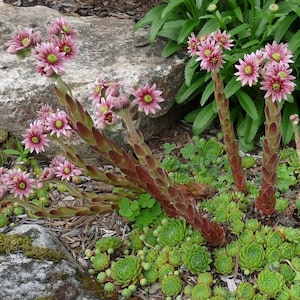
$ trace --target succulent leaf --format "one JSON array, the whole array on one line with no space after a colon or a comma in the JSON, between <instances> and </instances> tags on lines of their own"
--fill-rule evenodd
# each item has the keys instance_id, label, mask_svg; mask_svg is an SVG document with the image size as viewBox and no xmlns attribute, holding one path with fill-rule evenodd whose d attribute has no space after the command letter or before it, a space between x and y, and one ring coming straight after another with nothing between
<instances>
[{"instance_id":1,"label":"succulent leaf","mask_svg":"<svg viewBox=\"0 0 300 300\"><path fill-rule=\"evenodd\" d=\"M194 274L199 274L206 271L210 269L209 265L211 261L210 254L206 249L206 248L195 245L192 245L190 249L184 253L183 258L184 265Z\"/></svg>"},{"instance_id":2,"label":"succulent leaf","mask_svg":"<svg viewBox=\"0 0 300 300\"><path fill-rule=\"evenodd\" d=\"M182 220L177 219L173 218L174 219L169 219L167 223L161 227L161 230L159 231L158 238L158 242L162 245L167 245L172 247L178 245L185 238L186 234L186 223Z\"/></svg>"},{"instance_id":3,"label":"succulent leaf","mask_svg":"<svg viewBox=\"0 0 300 300\"><path fill-rule=\"evenodd\" d=\"M100 252L104 252L108 250L109 249L116 249L120 247L121 246L121 242L120 238L119 238L115 236L110 236L108 237L103 237L98 240L95 245L96 248L99 249Z\"/></svg>"},{"instance_id":4,"label":"succulent leaf","mask_svg":"<svg viewBox=\"0 0 300 300\"><path fill-rule=\"evenodd\" d=\"M241 283L240 283L235 292L237 297L241 300L252 300L255 294L255 288L248 282L243 282Z\"/></svg>"},{"instance_id":5,"label":"succulent leaf","mask_svg":"<svg viewBox=\"0 0 300 300\"><path fill-rule=\"evenodd\" d=\"M273 298L271 297L276 297L277 293L282 289L284 282L283 276L279 273L274 271L268 270L262 270L258 275L257 282L257 286L260 292L268 297Z\"/></svg>"},{"instance_id":6,"label":"succulent leaf","mask_svg":"<svg viewBox=\"0 0 300 300\"><path fill-rule=\"evenodd\" d=\"M202 300L209 299L211 296L211 288L208 286L204 284L199 284L195 285L192 291L192 295L191 295L193 300Z\"/></svg>"},{"instance_id":7,"label":"succulent leaf","mask_svg":"<svg viewBox=\"0 0 300 300\"><path fill-rule=\"evenodd\" d=\"M92 265L95 270L99 270L100 271L108 267L108 266L110 262L110 256L105 253L100 253L95 256L92 256L91 259Z\"/></svg>"},{"instance_id":8,"label":"succulent leaf","mask_svg":"<svg viewBox=\"0 0 300 300\"><path fill-rule=\"evenodd\" d=\"M139 258L135 256L131 256L127 255L116 262L113 262L111 266L111 277L114 281L115 286L116 285L120 285L122 287L126 287L131 284L133 284L137 282L138 278L142 271L140 264L140 260Z\"/></svg>"},{"instance_id":9,"label":"succulent leaf","mask_svg":"<svg viewBox=\"0 0 300 300\"><path fill-rule=\"evenodd\" d=\"M252 243L241 247L241 249L239 257L239 262L242 269L247 272L252 273L257 270L258 270L263 266L265 259L265 254L264 249L262 245L255 242Z\"/></svg>"},{"instance_id":10,"label":"succulent leaf","mask_svg":"<svg viewBox=\"0 0 300 300\"><path fill-rule=\"evenodd\" d=\"M161 282L161 289L163 293L167 296L175 296L179 294L181 290L182 286L182 282L179 276L175 275L168 275L164 277Z\"/></svg>"},{"instance_id":11,"label":"succulent leaf","mask_svg":"<svg viewBox=\"0 0 300 300\"><path fill-rule=\"evenodd\" d=\"M214 265L216 269L216 273L217 272L224 275L230 274L232 272L234 265L233 260L230 256L226 255L217 255L214 261Z\"/></svg>"}]
</instances>

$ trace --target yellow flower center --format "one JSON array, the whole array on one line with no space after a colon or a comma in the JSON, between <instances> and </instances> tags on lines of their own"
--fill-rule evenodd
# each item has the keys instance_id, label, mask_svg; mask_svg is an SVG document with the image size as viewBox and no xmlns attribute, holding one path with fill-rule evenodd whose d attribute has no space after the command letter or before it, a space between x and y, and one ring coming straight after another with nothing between
<instances>
[{"instance_id":1,"label":"yellow flower center","mask_svg":"<svg viewBox=\"0 0 300 300\"><path fill-rule=\"evenodd\" d=\"M276 52L272 54L272 58L276 61L279 62L281 59L281 55L277 52Z\"/></svg>"},{"instance_id":2,"label":"yellow flower center","mask_svg":"<svg viewBox=\"0 0 300 300\"><path fill-rule=\"evenodd\" d=\"M64 174L70 174L71 173L71 169L69 167L65 167L63 171L64 171Z\"/></svg>"},{"instance_id":3,"label":"yellow flower center","mask_svg":"<svg viewBox=\"0 0 300 300\"><path fill-rule=\"evenodd\" d=\"M56 63L58 60L57 56L54 54L49 54L47 57L47 61L52 64Z\"/></svg>"},{"instance_id":4,"label":"yellow flower center","mask_svg":"<svg viewBox=\"0 0 300 300\"><path fill-rule=\"evenodd\" d=\"M145 95L143 99L146 104L147 102L147 104L152 102L153 100L152 96L150 95Z\"/></svg>"},{"instance_id":5,"label":"yellow flower center","mask_svg":"<svg viewBox=\"0 0 300 300\"><path fill-rule=\"evenodd\" d=\"M41 140L37 137L35 136L31 138L31 142L34 144L38 144L40 141Z\"/></svg>"},{"instance_id":6,"label":"yellow flower center","mask_svg":"<svg viewBox=\"0 0 300 300\"><path fill-rule=\"evenodd\" d=\"M68 54L72 53L71 52L71 47L67 45L66 44L63 48L63 52L67 53Z\"/></svg>"},{"instance_id":7,"label":"yellow flower center","mask_svg":"<svg viewBox=\"0 0 300 300\"><path fill-rule=\"evenodd\" d=\"M287 77L287 73L283 71L280 71L278 74L278 75L280 78L285 79Z\"/></svg>"},{"instance_id":8,"label":"yellow flower center","mask_svg":"<svg viewBox=\"0 0 300 300\"><path fill-rule=\"evenodd\" d=\"M247 75L248 75L252 74L252 70L253 70L251 66L247 65L244 70Z\"/></svg>"},{"instance_id":9,"label":"yellow flower center","mask_svg":"<svg viewBox=\"0 0 300 300\"><path fill-rule=\"evenodd\" d=\"M213 57L210 61L211 64L215 66L216 64L217 66L218 61L219 61L217 57Z\"/></svg>"},{"instance_id":10,"label":"yellow flower center","mask_svg":"<svg viewBox=\"0 0 300 300\"><path fill-rule=\"evenodd\" d=\"M61 120L57 120L55 123L55 127L59 129L63 127L63 122Z\"/></svg>"},{"instance_id":11,"label":"yellow flower center","mask_svg":"<svg viewBox=\"0 0 300 300\"><path fill-rule=\"evenodd\" d=\"M22 40L22 45L25 46L29 43L30 39L27 37Z\"/></svg>"},{"instance_id":12,"label":"yellow flower center","mask_svg":"<svg viewBox=\"0 0 300 300\"><path fill-rule=\"evenodd\" d=\"M102 106L100 109L100 113L103 114L107 112L108 111L108 107L106 106Z\"/></svg>"},{"instance_id":13,"label":"yellow flower center","mask_svg":"<svg viewBox=\"0 0 300 300\"><path fill-rule=\"evenodd\" d=\"M205 57L206 56L209 56L212 52L210 49L206 49L204 52Z\"/></svg>"},{"instance_id":14,"label":"yellow flower center","mask_svg":"<svg viewBox=\"0 0 300 300\"><path fill-rule=\"evenodd\" d=\"M100 86L98 85L94 88L94 92L97 94L99 94L101 90Z\"/></svg>"},{"instance_id":15,"label":"yellow flower center","mask_svg":"<svg viewBox=\"0 0 300 300\"><path fill-rule=\"evenodd\" d=\"M281 87L281 84L277 82L274 82L272 85L272 89L277 92L280 91Z\"/></svg>"},{"instance_id":16,"label":"yellow flower center","mask_svg":"<svg viewBox=\"0 0 300 300\"><path fill-rule=\"evenodd\" d=\"M26 183L24 181L20 181L22 182L19 182L18 187L23 190L26 188Z\"/></svg>"},{"instance_id":17,"label":"yellow flower center","mask_svg":"<svg viewBox=\"0 0 300 300\"><path fill-rule=\"evenodd\" d=\"M62 28L62 30L66 33L70 33L70 29L67 25L63 25Z\"/></svg>"}]
</instances>

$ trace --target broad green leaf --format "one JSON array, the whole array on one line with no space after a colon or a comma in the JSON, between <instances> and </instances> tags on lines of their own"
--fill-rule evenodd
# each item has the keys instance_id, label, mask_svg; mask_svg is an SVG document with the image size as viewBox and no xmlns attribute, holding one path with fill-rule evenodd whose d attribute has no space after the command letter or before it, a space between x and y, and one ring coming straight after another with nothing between
<instances>
[{"instance_id":1,"label":"broad green leaf","mask_svg":"<svg viewBox=\"0 0 300 300\"><path fill-rule=\"evenodd\" d=\"M179 33L181 29L185 22L185 20L172 20L164 23L160 30L159 29L158 35L172 40L175 41L177 41Z\"/></svg>"},{"instance_id":2,"label":"broad green leaf","mask_svg":"<svg viewBox=\"0 0 300 300\"><path fill-rule=\"evenodd\" d=\"M256 107L251 97L243 91L240 89L235 93L238 99L240 104L250 118L255 121L258 120L258 115Z\"/></svg>"},{"instance_id":3,"label":"broad green leaf","mask_svg":"<svg viewBox=\"0 0 300 300\"><path fill-rule=\"evenodd\" d=\"M198 68L199 64L196 60L197 57L195 56L191 58L190 59L187 63L186 62L184 73L185 78L185 82L187 86L190 86L196 69Z\"/></svg>"},{"instance_id":4,"label":"broad green leaf","mask_svg":"<svg viewBox=\"0 0 300 300\"><path fill-rule=\"evenodd\" d=\"M212 33L214 31L218 30L220 27L220 23L214 18L209 20L204 24L204 25L200 31L199 33L200 37L202 35L206 35Z\"/></svg>"},{"instance_id":5,"label":"broad green leaf","mask_svg":"<svg viewBox=\"0 0 300 300\"><path fill-rule=\"evenodd\" d=\"M170 56L176 52L176 51L182 47L183 46L178 44L174 41L168 41L168 42L165 46L162 52L162 57L165 58L169 57Z\"/></svg>"},{"instance_id":6,"label":"broad green leaf","mask_svg":"<svg viewBox=\"0 0 300 300\"><path fill-rule=\"evenodd\" d=\"M237 81L235 76L231 78L224 89L224 93L226 98L228 99L234 94L241 88L241 84L240 81Z\"/></svg>"},{"instance_id":7,"label":"broad green leaf","mask_svg":"<svg viewBox=\"0 0 300 300\"><path fill-rule=\"evenodd\" d=\"M157 17L157 16L161 16L161 14L163 10L166 6L166 4L162 4L164 5L160 5L153 8L140 20L134 25L133 30L135 31L146 26L147 25L152 23Z\"/></svg>"},{"instance_id":8,"label":"broad green leaf","mask_svg":"<svg viewBox=\"0 0 300 300\"><path fill-rule=\"evenodd\" d=\"M300 46L299 39L300 41L300 30L298 30L296 34L292 37L288 44L288 47L292 53L296 52L296 51Z\"/></svg>"},{"instance_id":9,"label":"broad green leaf","mask_svg":"<svg viewBox=\"0 0 300 300\"><path fill-rule=\"evenodd\" d=\"M291 122L290 119L289 119L292 114L299 114L299 108L297 103L295 102L293 103L285 103L283 109L283 114L281 126L282 136L283 143L286 144L290 143L292 139L293 135L293 127Z\"/></svg>"},{"instance_id":10,"label":"broad green leaf","mask_svg":"<svg viewBox=\"0 0 300 300\"><path fill-rule=\"evenodd\" d=\"M161 17L164 18L173 10L174 10L175 7L183 3L183 0L172 0L164 9L162 12Z\"/></svg>"},{"instance_id":11,"label":"broad green leaf","mask_svg":"<svg viewBox=\"0 0 300 300\"><path fill-rule=\"evenodd\" d=\"M287 3L294 12L300 17L300 10L299 1L297 0L286 0Z\"/></svg>"},{"instance_id":12,"label":"broad green leaf","mask_svg":"<svg viewBox=\"0 0 300 300\"><path fill-rule=\"evenodd\" d=\"M253 40L252 40L242 46L243 49L247 48L251 48L250 47L255 45L259 45L260 41L259 43L259 40L255 39Z\"/></svg>"},{"instance_id":13,"label":"broad green leaf","mask_svg":"<svg viewBox=\"0 0 300 300\"><path fill-rule=\"evenodd\" d=\"M188 123L193 123L199 112L200 112L201 108L196 108L198 109L195 109L191 111L187 114L185 115L184 120L185 121Z\"/></svg>"},{"instance_id":14,"label":"broad green leaf","mask_svg":"<svg viewBox=\"0 0 300 300\"><path fill-rule=\"evenodd\" d=\"M192 20L186 20L185 23L181 29L177 40L178 44L179 44L183 43L193 30L195 27L199 25L199 20L195 20L191 19Z\"/></svg>"},{"instance_id":15,"label":"broad green leaf","mask_svg":"<svg viewBox=\"0 0 300 300\"><path fill-rule=\"evenodd\" d=\"M243 24L242 24L238 26L237 26L233 29L228 32L231 36L233 36L250 28L250 25L247 23Z\"/></svg>"},{"instance_id":16,"label":"broad green leaf","mask_svg":"<svg viewBox=\"0 0 300 300\"><path fill-rule=\"evenodd\" d=\"M180 104L184 102L186 100L202 85L204 81L204 76L202 76L195 81L189 86L188 86L185 84L182 85L176 96L176 103Z\"/></svg>"},{"instance_id":17,"label":"broad green leaf","mask_svg":"<svg viewBox=\"0 0 300 300\"><path fill-rule=\"evenodd\" d=\"M288 15L290 16L285 16L279 19L274 25L275 29L276 27L276 31L274 37L274 38L277 43L279 43L286 32L297 17L296 15Z\"/></svg>"},{"instance_id":18,"label":"broad green leaf","mask_svg":"<svg viewBox=\"0 0 300 300\"><path fill-rule=\"evenodd\" d=\"M202 108L196 117L193 124L193 134L198 135L200 135L212 122L217 116L217 113L215 112L216 108L216 104L215 101L214 101Z\"/></svg>"},{"instance_id":19,"label":"broad green leaf","mask_svg":"<svg viewBox=\"0 0 300 300\"><path fill-rule=\"evenodd\" d=\"M214 90L214 82L211 80L206 86L204 90L200 101L200 105L203 106L207 101L212 94L213 94Z\"/></svg>"},{"instance_id":20,"label":"broad green leaf","mask_svg":"<svg viewBox=\"0 0 300 300\"><path fill-rule=\"evenodd\" d=\"M244 20L242 12L240 8L241 7L236 7L234 10L236 16L240 22L243 22Z\"/></svg>"}]
</instances>

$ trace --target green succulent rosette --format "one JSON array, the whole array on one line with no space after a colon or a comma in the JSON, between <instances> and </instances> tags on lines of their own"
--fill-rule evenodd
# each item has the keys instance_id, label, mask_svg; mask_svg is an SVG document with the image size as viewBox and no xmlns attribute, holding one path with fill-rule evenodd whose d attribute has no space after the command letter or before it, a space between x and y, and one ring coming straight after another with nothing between
<instances>
[{"instance_id":1,"label":"green succulent rosette","mask_svg":"<svg viewBox=\"0 0 300 300\"><path fill-rule=\"evenodd\" d=\"M239 242L237 241L234 241L230 242L230 243L226 245L226 254L227 254L232 257L234 257L239 253L241 246Z\"/></svg>"},{"instance_id":2,"label":"green succulent rosette","mask_svg":"<svg viewBox=\"0 0 300 300\"><path fill-rule=\"evenodd\" d=\"M262 245L255 242L252 243L241 247L241 249L239 257L239 262L240 266L244 271L246 275L249 274L253 273L255 271L260 270L263 265L264 265L265 259L265 253L264 249Z\"/></svg>"},{"instance_id":3,"label":"green succulent rosette","mask_svg":"<svg viewBox=\"0 0 300 300\"><path fill-rule=\"evenodd\" d=\"M289 299L296 300L300 300L300 282L297 282L293 284L290 287L290 296L291 298Z\"/></svg>"},{"instance_id":4,"label":"green succulent rosette","mask_svg":"<svg viewBox=\"0 0 300 300\"><path fill-rule=\"evenodd\" d=\"M107 237L103 237L98 240L95 245L95 248L99 250L100 252L104 252L108 250L109 249L115 249L120 248L122 244L120 239L118 237L114 236L111 236Z\"/></svg>"},{"instance_id":5,"label":"green succulent rosette","mask_svg":"<svg viewBox=\"0 0 300 300\"><path fill-rule=\"evenodd\" d=\"M214 262L214 266L216 270L216 272L221 274L226 275L231 273L234 267L233 258L225 254L223 255L219 255L215 257Z\"/></svg>"},{"instance_id":6,"label":"green succulent rosette","mask_svg":"<svg viewBox=\"0 0 300 300\"><path fill-rule=\"evenodd\" d=\"M250 230L252 231L256 231L260 228L261 224L260 223L257 219L251 218L252 219L247 219L245 222L245 228Z\"/></svg>"},{"instance_id":7,"label":"green succulent rosette","mask_svg":"<svg viewBox=\"0 0 300 300\"><path fill-rule=\"evenodd\" d=\"M286 284L292 283L296 275L296 273L291 266L285 263L281 263L283 264L280 264L280 268L279 271L280 273L283 277Z\"/></svg>"},{"instance_id":8,"label":"green succulent rosette","mask_svg":"<svg viewBox=\"0 0 300 300\"><path fill-rule=\"evenodd\" d=\"M110 262L110 256L105 253L100 253L95 256L93 256L91 257L92 267L96 270L100 271L108 267L108 266Z\"/></svg>"},{"instance_id":9,"label":"green succulent rosette","mask_svg":"<svg viewBox=\"0 0 300 300\"><path fill-rule=\"evenodd\" d=\"M285 242L281 244L279 248L280 253L282 258L285 259L289 260L294 256L295 248L293 244L286 242Z\"/></svg>"},{"instance_id":10,"label":"green succulent rosette","mask_svg":"<svg viewBox=\"0 0 300 300\"><path fill-rule=\"evenodd\" d=\"M266 251L266 261L269 263L273 263L282 261L281 260L281 256L280 252L278 248L268 248Z\"/></svg>"},{"instance_id":11,"label":"green succulent rosette","mask_svg":"<svg viewBox=\"0 0 300 300\"><path fill-rule=\"evenodd\" d=\"M120 285L122 287L126 287L131 284L135 284L137 281L139 276L141 275L142 269L140 265L140 260L139 258L135 256L131 256L127 255L116 262L113 262L111 266L111 277L114 281L115 286L116 285Z\"/></svg>"},{"instance_id":12,"label":"green succulent rosette","mask_svg":"<svg viewBox=\"0 0 300 300\"><path fill-rule=\"evenodd\" d=\"M214 281L213 274L210 272L203 272L205 273L200 273L198 276L197 283L202 284L204 284L208 286L212 286Z\"/></svg>"},{"instance_id":13,"label":"green succulent rosette","mask_svg":"<svg viewBox=\"0 0 300 300\"><path fill-rule=\"evenodd\" d=\"M277 231L270 231L266 238L266 247L278 248L284 241L282 234Z\"/></svg>"},{"instance_id":14,"label":"green succulent rosette","mask_svg":"<svg viewBox=\"0 0 300 300\"><path fill-rule=\"evenodd\" d=\"M186 222L178 219L172 218L173 219L168 219L168 221L162 226L161 227L158 234L158 243L164 246L169 246L173 247L177 245L182 241L183 241L186 235L187 230L186 229Z\"/></svg>"},{"instance_id":15,"label":"green succulent rosette","mask_svg":"<svg viewBox=\"0 0 300 300\"><path fill-rule=\"evenodd\" d=\"M283 286L284 286L284 280L283 276L279 273L275 271L267 270L263 270L258 274L257 281L257 286L260 292L270 298L275 297L281 291Z\"/></svg>"},{"instance_id":16,"label":"green succulent rosette","mask_svg":"<svg viewBox=\"0 0 300 300\"><path fill-rule=\"evenodd\" d=\"M170 274L173 274L175 270L173 265L172 265L168 263L167 263L163 265L158 267L159 271L159 279L161 280L166 276Z\"/></svg>"},{"instance_id":17,"label":"green succulent rosette","mask_svg":"<svg viewBox=\"0 0 300 300\"><path fill-rule=\"evenodd\" d=\"M192 291L192 295L191 295L193 300L205 300L210 298L212 292L210 287L204 284L198 284L196 285L195 285Z\"/></svg>"},{"instance_id":18,"label":"green succulent rosette","mask_svg":"<svg viewBox=\"0 0 300 300\"><path fill-rule=\"evenodd\" d=\"M169 297L173 296L177 296L181 291L182 287L182 282L179 276L174 274L172 275L168 275L164 277L161 281L161 289L164 294Z\"/></svg>"},{"instance_id":19,"label":"green succulent rosette","mask_svg":"<svg viewBox=\"0 0 300 300\"><path fill-rule=\"evenodd\" d=\"M174 248L176 249L172 249L169 253L169 263L175 266L179 266L182 262L182 251L178 249Z\"/></svg>"},{"instance_id":20,"label":"green succulent rosette","mask_svg":"<svg viewBox=\"0 0 300 300\"><path fill-rule=\"evenodd\" d=\"M193 245L190 249L183 254L183 262L186 267L194 274L199 274L208 270L210 270L210 268L209 264L210 264L212 260L211 261L210 253L203 247L197 245Z\"/></svg>"},{"instance_id":21,"label":"green succulent rosette","mask_svg":"<svg viewBox=\"0 0 300 300\"><path fill-rule=\"evenodd\" d=\"M242 300L252 300L254 297L255 293L255 289L252 284L251 284L248 282L244 282L240 283L235 292L237 299Z\"/></svg>"},{"instance_id":22,"label":"green succulent rosette","mask_svg":"<svg viewBox=\"0 0 300 300\"><path fill-rule=\"evenodd\" d=\"M152 283L156 282L159 276L159 273L157 268L156 265L151 265L149 269L147 270L143 270L143 276L147 281L148 284L152 284Z\"/></svg>"}]
</instances>

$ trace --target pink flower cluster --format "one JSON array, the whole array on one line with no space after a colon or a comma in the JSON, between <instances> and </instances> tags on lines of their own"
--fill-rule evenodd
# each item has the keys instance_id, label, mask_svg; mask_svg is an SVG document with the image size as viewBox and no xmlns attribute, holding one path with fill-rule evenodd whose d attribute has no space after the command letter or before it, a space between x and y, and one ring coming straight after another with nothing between
<instances>
[{"instance_id":1,"label":"pink flower cluster","mask_svg":"<svg viewBox=\"0 0 300 300\"><path fill-rule=\"evenodd\" d=\"M25 149L29 149L31 153L34 152L39 153L45 151L45 147L48 146L49 139L48 138L48 133L50 136L53 135L59 137L63 135L67 137L71 137L73 130L71 126L70 119L66 112L58 109L54 110L50 105L45 105L39 110L37 118L30 126L22 136L24 138L22 142L25 146Z\"/></svg>"},{"instance_id":2,"label":"pink flower cluster","mask_svg":"<svg viewBox=\"0 0 300 300\"><path fill-rule=\"evenodd\" d=\"M39 32L33 32L31 28L24 28L8 42L8 53L16 54L22 57L30 55L33 48L33 55L38 61L37 68L37 72L45 76L62 75L65 71L65 63L74 59L78 52L78 47L76 43L76 33L64 18L57 18L50 22L47 27L48 41L43 43Z\"/></svg>"},{"instance_id":3,"label":"pink flower cluster","mask_svg":"<svg viewBox=\"0 0 300 300\"><path fill-rule=\"evenodd\" d=\"M10 192L16 197L18 197L22 199L24 197L30 197L28 196L32 193L34 186L35 188L35 179L31 178L30 174L24 171L22 171L18 169L7 169L1 166L0 171L0 200L4 198L6 194Z\"/></svg>"},{"instance_id":4,"label":"pink flower cluster","mask_svg":"<svg viewBox=\"0 0 300 300\"><path fill-rule=\"evenodd\" d=\"M206 36L198 37L193 33L191 35L188 40L188 53L192 56L198 56L195 61L200 61L200 66L202 70L211 71L219 71L225 61L224 62L224 58L223 49L230 50L233 45L233 41L225 31L221 32L220 30L210 34Z\"/></svg>"},{"instance_id":5,"label":"pink flower cluster","mask_svg":"<svg viewBox=\"0 0 300 300\"><path fill-rule=\"evenodd\" d=\"M271 97L272 101L276 101L281 102L282 99L287 99L287 95L292 93L296 85L292 82L295 78L292 74L291 76L292 70L288 64L294 62L291 60L292 56L287 44L283 43L278 44L274 41L272 44L268 44L262 49L256 52L257 53L246 54L243 59L239 59L239 64L235 66L238 71L234 74L239 77L236 79L242 82L242 86L247 85L251 86L257 83L260 76L262 77L261 90L267 91L264 98Z\"/></svg>"},{"instance_id":6,"label":"pink flower cluster","mask_svg":"<svg viewBox=\"0 0 300 300\"><path fill-rule=\"evenodd\" d=\"M108 127L113 130L116 126L118 121L118 117L117 113L123 109L128 108L126 107L137 105L139 111L143 111L147 115L150 113L155 114L157 110L161 109L159 104L165 100L161 97L162 91L157 90L155 83L151 87L147 84L137 89L131 89L130 93L134 98L131 103L129 99L125 94L121 93L120 88L121 86L119 82L108 82L104 80L102 76L100 76L93 88L92 95L92 101L96 108L96 124L97 128L102 129Z\"/></svg>"}]
</instances>

